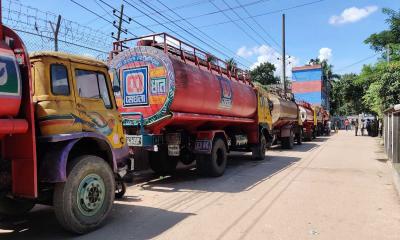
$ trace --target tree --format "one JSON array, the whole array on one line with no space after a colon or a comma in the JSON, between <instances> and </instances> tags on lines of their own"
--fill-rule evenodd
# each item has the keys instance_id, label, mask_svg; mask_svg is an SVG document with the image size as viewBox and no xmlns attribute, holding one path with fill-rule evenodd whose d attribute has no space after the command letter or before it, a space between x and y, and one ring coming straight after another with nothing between
<instances>
[{"instance_id":1,"label":"tree","mask_svg":"<svg viewBox=\"0 0 400 240\"><path fill-rule=\"evenodd\" d=\"M365 66L362 71L360 80L359 81L365 84L368 84L368 88L367 88L363 97L364 102L372 111L378 115L382 115L383 110L387 108L391 105L400 103L400 61L394 61L389 63L383 62L379 63L374 66Z\"/></svg>"},{"instance_id":2,"label":"tree","mask_svg":"<svg viewBox=\"0 0 400 240\"><path fill-rule=\"evenodd\" d=\"M377 52L382 52L382 57L385 58L387 57L387 50L389 49L389 54L390 59L395 60L400 60L400 10L397 12L394 10L387 8L383 8L382 12L388 16L385 22L389 24L389 29L370 35L364 42L365 44L369 44L372 49Z\"/></svg>"},{"instance_id":3,"label":"tree","mask_svg":"<svg viewBox=\"0 0 400 240\"><path fill-rule=\"evenodd\" d=\"M279 78L273 75L276 70L276 68L272 63L268 62L264 62L266 63L262 63L258 66L249 72L252 80L260 83L263 85L276 84L279 82Z\"/></svg>"},{"instance_id":4,"label":"tree","mask_svg":"<svg viewBox=\"0 0 400 240\"><path fill-rule=\"evenodd\" d=\"M226 60L225 60L227 64L227 70L231 71L235 68L237 67L237 63L235 59L234 58L230 58Z\"/></svg>"}]
</instances>

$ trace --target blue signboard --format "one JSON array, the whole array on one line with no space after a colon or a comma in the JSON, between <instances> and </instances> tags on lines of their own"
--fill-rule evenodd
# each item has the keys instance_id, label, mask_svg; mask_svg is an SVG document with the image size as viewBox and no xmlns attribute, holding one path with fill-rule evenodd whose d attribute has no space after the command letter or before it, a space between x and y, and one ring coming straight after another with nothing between
<instances>
[{"instance_id":1,"label":"blue signboard","mask_svg":"<svg viewBox=\"0 0 400 240\"><path fill-rule=\"evenodd\" d=\"M148 67L138 67L140 68L127 69L123 70L123 77L124 91L123 102L124 106L131 106L148 105Z\"/></svg>"}]
</instances>

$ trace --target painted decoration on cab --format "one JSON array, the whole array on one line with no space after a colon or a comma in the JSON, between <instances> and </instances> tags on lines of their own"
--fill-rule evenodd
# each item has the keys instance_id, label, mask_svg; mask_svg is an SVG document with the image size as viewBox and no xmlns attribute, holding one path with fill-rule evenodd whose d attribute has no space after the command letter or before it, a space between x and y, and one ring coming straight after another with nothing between
<instances>
[{"instance_id":1,"label":"painted decoration on cab","mask_svg":"<svg viewBox=\"0 0 400 240\"><path fill-rule=\"evenodd\" d=\"M221 92L221 96L220 107L223 108L228 108L228 109L232 108L232 99L233 95L231 85L229 80L223 77L219 76L217 76L218 79L220 83Z\"/></svg>"},{"instance_id":2,"label":"painted decoration on cab","mask_svg":"<svg viewBox=\"0 0 400 240\"><path fill-rule=\"evenodd\" d=\"M20 94L20 78L19 73L17 70L17 66L15 58L4 56L0 56L0 91L1 95L19 96Z\"/></svg>"},{"instance_id":3,"label":"painted decoration on cab","mask_svg":"<svg viewBox=\"0 0 400 240\"><path fill-rule=\"evenodd\" d=\"M126 69L123 72L124 95L123 102L124 106L129 106L148 105L148 93L147 89L148 79L148 67L138 67L140 68Z\"/></svg>"}]
</instances>

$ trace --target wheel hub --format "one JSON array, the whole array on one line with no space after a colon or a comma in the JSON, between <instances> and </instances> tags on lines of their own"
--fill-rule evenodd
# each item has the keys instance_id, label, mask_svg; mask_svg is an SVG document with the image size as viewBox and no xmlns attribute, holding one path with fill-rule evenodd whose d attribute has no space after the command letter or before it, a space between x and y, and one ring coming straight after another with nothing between
<instances>
[{"instance_id":1,"label":"wheel hub","mask_svg":"<svg viewBox=\"0 0 400 240\"><path fill-rule=\"evenodd\" d=\"M82 214L88 216L92 216L96 214L102 206L104 201L105 191L105 186L103 180L99 175L95 174L90 174L83 178L79 185L77 193L77 197L78 207Z\"/></svg>"}]
</instances>

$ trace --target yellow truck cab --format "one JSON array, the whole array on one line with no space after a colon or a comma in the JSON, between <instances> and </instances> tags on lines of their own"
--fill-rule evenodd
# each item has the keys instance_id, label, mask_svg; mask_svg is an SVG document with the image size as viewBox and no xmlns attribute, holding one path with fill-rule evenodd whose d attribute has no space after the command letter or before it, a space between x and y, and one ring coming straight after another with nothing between
<instances>
[{"instance_id":1,"label":"yellow truck cab","mask_svg":"<svg viewBox=\"0 0 400 240\"><path fill-rule=\"evenodd\" d=\"M114 197L122 197L124 189L122 178L127 170L129 154L122 127L122 118L117 110L107 66L103 62L88 58L59 52L37 52L30 55L31 65L33 97L37 129L38 143L38 182L54 187L50 188L53 193L49 204L53 205L58 219L65 229L78 233L85 233L101 225L111 209Z\"/></svg>"}]
</instances>

